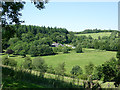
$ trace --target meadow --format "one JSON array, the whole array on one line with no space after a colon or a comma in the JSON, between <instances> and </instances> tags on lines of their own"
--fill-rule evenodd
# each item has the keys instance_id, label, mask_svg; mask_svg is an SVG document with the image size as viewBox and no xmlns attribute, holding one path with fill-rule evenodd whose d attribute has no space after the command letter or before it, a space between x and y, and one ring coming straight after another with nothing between
<instances>
[{"instance_id":1,"label":"meadow","mask_svg":"<svg viewBox=\"0 0 120 90\"><path fill-rule=\"evenodd\" d=\"M98 39L98 36L102 37L105 36L110 36L111 32L102 32L100 33L93 33L81 34L75 34L75 36L83 36L83 35L87 36L91 35L93 37L91 38Z\"/></svg>"},{"instance_id":2,"label":"meadow","mask_svg":"<svg viewBox=\"0 0 120 90\"><path fill-rule=\"evenodd\" d=\"M55 68L59 63L65 62L66 66L65 64L66 72L68 74L70 74L70 72L73 66L78 65L82 67L84 72L84 66L88 64L90 62L91 62L96 66L101 64L105 62L106 61L110 60L112 57L116 57L116 52L111 51L99 50L95 49L91 49L83 48L83 53L76 53L74 50L69 53L64 54L62 53L61 53L54 55L45 56L41 56L45 61L48 65L48 66L51 65ZM23 56L17 55L18 56L10 55L10 59L11 58L15 59L18 63L19 68L22 64L23 64L24 60ZM35 57L31 57L32 61ZM3 57L6 55L2 55ZM29 56L31 55L26 55Z\"/></svg>"}]
</instances>

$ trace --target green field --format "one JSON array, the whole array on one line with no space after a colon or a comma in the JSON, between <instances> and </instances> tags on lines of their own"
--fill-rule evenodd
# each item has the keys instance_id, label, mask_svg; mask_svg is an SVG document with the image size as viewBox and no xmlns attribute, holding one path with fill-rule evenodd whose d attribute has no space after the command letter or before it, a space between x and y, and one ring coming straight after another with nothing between
<instances>
[{"instance_id":1,"label":"green field","mask_svg":"<svg viewBox=\"0 0 120 90\"><path fill-rule=\"evenodd\" d=\"M85 49L87 48L83 49L83 52L85 53L76 53L75 51L71 51L71 52L66 54L60 53L56 55L46 56L41 56L43 59L44 57L44 59L48 65L53 65L51 66L55 67L60 63L65 62L66 64L65 69L66 67L66 72L68 75L70 71L74 65L78 65L82 67L84 70L84 66L90 62L94 63L96 66L101 64L108 60L110 60L110 58L115 57L116 57L116 52L109 51L105 51L92 49ZM24 60L25 59L21 57L23 56L15 56L11 55L10 58L14 58L17 62L18 60L18 66L22 65L22 64ZM33 59L36 57L30 57ZM6 55L1 55L4 56Z\"/></svg>"},{"instance_id":2,"label":"green field","mask_svg":"<svg viewBox=\"0 0 120 90\"><path fill-rule=\"evenodd\" d=\"M102 37L105 36L110 36L111 32L103 32L99 33L94 33L82 34L75 34L75 36L83 36L83 35L87 36L91 35L94 39L98 39L98 36Z\"/></svg>"},{"instance_id":3,"label":"green field","mask_svg":"<svg viewBox=\"0 0 120 90\"><path fill-rule=\"evenodd\" d=\"M84 49L84 51L83 49L84 53L75 53L74 51L70 53L66 54L60 54L53 56L45 56L43 57L48 65L53 65L51 66L56 67L59 63L64 62L66 63L66 71L67 69L66 73L69 74L70 71L74 65L78 65L82 67L84 70L84 66L90 62L91 62L96 65L96 66L101 64L108 60L110 60L110 58L115 57L116 57L116 52L107 51L103 51L92 49Z\"/></svg>"}]
</instances>

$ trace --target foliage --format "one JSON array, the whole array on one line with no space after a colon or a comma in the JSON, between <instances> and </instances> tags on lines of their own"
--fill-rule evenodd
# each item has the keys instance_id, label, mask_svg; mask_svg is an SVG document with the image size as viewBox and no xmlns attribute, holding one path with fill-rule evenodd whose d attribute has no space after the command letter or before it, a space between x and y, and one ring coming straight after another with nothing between
<instances>
[{"instance_id":1,"label":"foliage","mask_svg":"<svg viewBox=\"0 0 120 90\"><path fill-rule=\"evenodd\" d=\"M88 65L85 65L85 71L87 75L92 75L94 68L94 64L91 62L90 61Z\"/></svg>"},{"instance_id":2,"label":"foliage","mask_svg":"<svg viewBox=\"0 0 120 90\"><path fill-rule=\"evenodd\" d=\"M32 69L32 62L31 58L27 56L26 58L25 56L25 61L23 63L23 67L26 69Z\"/></svg>"},{"instance_id":3,"label":"foliage","mask_svg":"<svg viewBox=\"0 0 120 90\"><path fill-rule=\"evenodd\" d=\"M110 81L114 80L115 75L116 77L117 70L116 66L117 62L115 58L112 58L110 61L106 62L103 64L102 65L103 70L102 68L103 71L102 71L104 79L103 81L106 82L106 81Z\"/></svg>"},{"instance_id":4,"label":"foliage","mask_svg":"<svg viewBox=\"0 0 120 90\"><path fill-rule=\"evenodd\" d=\"M63 47L62 52L64 53L68 53L68 51L69 51L67 47Z\"/></svg>"},{"instance_id":5,"label":"foliage","mask_svg":"<svg viewBox=\"0 0 120 90\"><path fill-rule=\"evenodd\" d=\"M76 32L76 34L81 34L94 33L107 32L114 32L118 30L103 30L99 29L95 28L97 29L87 29L81 32Z\"/></svg>"},{"instance_id":6,"label":"foliage","mask_svg":"<svg viewBox=\"0 0 120 90\"><path fill-rule=\"evenodd\" d=\"M55 71L53 67L51 66L53 65L50 65L47 70L48 74L49 73L55 74Z\"/></svg>"},{"instance_id":7,"label":"foliage","mask_svg":"<svg viewBox=\"0 0 120 90\"><path fill-rule=\"evenodd\" d=\"M35 75L35 73L32 73L27 70L20 69L16 68L15 69L6 67L2 67L2 74L4 78L7 77L11 77L13 81L14 79L15 81L18 80L18 82L21 81L32 83L39 85L40 85L51 88L62 88L60 87L65 88L71 88L75 85L71 85L70 83L58 80L57 80L50 78L43 78L39 77L39 75ZM38 74L38 72L36 73Z\"/></svg>"},{"instance_id":8,"label":"foliage","mask_svg":"<svg viewBox=\"0 0 120 90\"><path fill-rule=\"evenodd\" d=\"M118 35L116 35L118 31L111 31L111 34L110 32L98 33L84 34L80 34L77 36L76 34L77 37L73 39L72 44L73 42L73 46L74 44L76 47L79 42L81 46L85 48L91 48L104 50L111 51L117 51L118 49L118 41L119 43L118 39L119 41ZM92 35L93 38L91 38Z\"/></svg>"},{"instance_id":9,"label":"foliage","mask_svg":"<svg viewBox=\"0 0 120 90\"><path fill-rule=\"evenodd\" d=\"M82 68L80 66L76 65L77 66L73 66L72 70L70 72L71 74L77 76L83 74Z\"/></svg>"},{"instance_id":10,"label":"foliage","mask_svg":"<svg viewBox=\"0 0 120 90\"><path fill-rule=\"evenodd\" d=\"M97 65L99 66L96 66L94 71L93 78L93 79L98 80L100 80L103 76L103 67L101 65Z\"/></svg>"},{"instance_id":11,"label":"foliage","mask_svg":"<svg viewBox=\"0 0 120 90\"><path fill-rule=\"evenodd\" d=\"M57 74L58 75L58 79L60 75L61 76L64 77L61 79L64 79L65 71L66 71L65 66L65 62L59 64L58 65L55 69L55 74Z\"/></svg>"},{"instance_id":12,"label":"foliage","mask_svg":"<svg viewBox=\"0 0 120 90\"><path fill-rule=\"evenodd\" d=\"M24 7L25 2L21 1L23 2L18 2L14 1L12 2L8 2L2 1L1 5L2 3L2 18L3 16L2 21L2 25L3 27L9 24L15 24L13 23L18 24L22 23L24 22L20 20L20 16L22 16L22 14L20 12ZM43 5L49 1L46 0L41 0L43 1L35 0L36 1L33 0L30 2L34 3L35 7L39 9L40 10L44 8L45 6Z\"/></svg>"},{"instance_id":13,"label":"foliage","mask_svg":"<svg viewBox=\"0 0 120 90\"><path fill-rule=\"evenodd\" d=\"M83 53L82 48L80 44L78 44L75 50L76 50L76 53L82 53L82 51Z\"/></svg>"},{"instance_id":14,"label":"foliage","mask_svg":"<svg viewBox=\"0 0 120 90\"><path fill-rule=\"evenodd\" d=\"M3 65L14 66L14 67L17 66L17 62L13 59L9 58L6 56L4 58L3 56L2 63Z\"/></svg>"},{"instance_id":15,"label":"foliage","mask_svg":"<svg viewBox=\"0 0 120 90\"><path fill-rule=\"evenodd\" d=\"M34 59L32 63L35 70L40 71L40 77L44 77L44 75L47 70L47 65L45 63L44 59L40 58L41 57L38 57L34 58Z\"/></svg>"}]
</instances>

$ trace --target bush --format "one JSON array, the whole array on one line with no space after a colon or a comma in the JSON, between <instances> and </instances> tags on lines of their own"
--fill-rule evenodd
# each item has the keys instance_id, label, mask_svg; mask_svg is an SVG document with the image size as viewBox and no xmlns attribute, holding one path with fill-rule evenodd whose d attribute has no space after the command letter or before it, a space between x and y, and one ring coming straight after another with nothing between
<instances>
[{"instance_id":1,"label":"bush","mask_svg":"<svg viewBox=\"0 0 120 90\"><path fill-rule=\"evenodd\" d=\"M13 59L11 59L6 56L4 58L3 56L2 63L3 65L14 66L14 67L17 66L17 62Z\"/></svg>"},{"instance_id":2,"label":"bush","mask_svg":"<svg viewBox=\"0 0 120 90\"><path fill-rule=\"evenodd\" d=\"M13 59L9 59L9 64L7 65L16 67L17 65L17 61L16 61Z\"/></svg>"},{"instance_id":3,"label":"bush","mask_svg":"<svg viewBox=\"0 0 120 90\"><path fill-rule=\"evenodd\" d=\"M2 64L4 65L8 65L9 63L9 61L8 56L6 56L2 58Z\"/></svg>"}]
</instances>

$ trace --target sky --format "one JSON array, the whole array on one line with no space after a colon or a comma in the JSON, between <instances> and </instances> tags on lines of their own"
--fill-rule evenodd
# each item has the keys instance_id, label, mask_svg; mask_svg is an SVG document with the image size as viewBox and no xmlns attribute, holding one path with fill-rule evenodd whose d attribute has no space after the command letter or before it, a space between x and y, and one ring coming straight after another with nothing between
<instances>
[{"instance_id":1,"label":"sky","mask_svg":"<svg viewBox=\"0 0 120 90\"><path fill-rule=\"evenodd\" d=\"M65 28L69 31L73 31L77 32L82 31L86 29L96 29L94 28L101 29L106 29L117 30L118 28L118 3L116 2L50 2L47 4L45 4L45 9L39 10L31 3L29 2L28 1L25 5L23 10L22 11L22 15L21 19L24 20L25 20L25 25L34 25L41 26L58 27Z\"/></svg>"}]
</instances>

